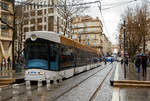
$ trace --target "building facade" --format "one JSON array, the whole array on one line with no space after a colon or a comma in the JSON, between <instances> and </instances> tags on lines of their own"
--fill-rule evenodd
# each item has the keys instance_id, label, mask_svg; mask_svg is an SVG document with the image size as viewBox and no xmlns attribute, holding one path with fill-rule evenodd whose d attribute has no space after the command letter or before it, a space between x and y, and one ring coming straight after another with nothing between
<instances>
[{"instance_id":1,"label":"building facade","mask_svg":"<svg viewBox=\"0 0 150 101\"><path fill-rule=\"evenodd\" d=\"M32 0L28 5L28 3L23 7L24 19L23 17L24 21L24 25L23 28L24 36L26 32L35 31L52 31L56 32L60 34L64 34L65 24L66 20L62 17L64 11L63 11L62 7L56 7L53 5L57 5L61 4L61 0ZM65 34L68 38L69 32L70 34L69 26L66 29L66 34Z\"/></svg>"},{"instance_id":2,"label":"building facade","mask_svg":"<svg viewBox=\"0 0 150 101\"><path fill-rule=\"evenodd\" d=\"M105 34L102 34L102 38L101 36L102 42L102 49L103 55L110 55L112 52L112 45L110 41L108 39Z\"/></svg>"},{"instance_id":3,"label":"building facade","mask_svg":"<svg viewBox=\"0 0 150 101\"><path fill-rule=\"evenodd\" d=\"M96 49L100 52L102 52L102 40L101 38L103 30L102 28L103 26L101 22L98 18L93 18L89 16L78 16L72 19L71 28L71 35L70 37L74 40L80 42L82 44L84 44L92 47Z\"/></svg>"},{"instance_id":4,"label":"building facade","mask_svg":"<svg viewBox=\"0 0 150 101\"><path fill-rule=\"evenodd\" d=\"M12 61L12 45L13 29L14 29L13 25L14 17L13 4L13 0L0 0L1 5L0 8L0 63L2 62L2 58L6 59L5 60L6 63L8 57L10 57Z\"/></svg>"}]
</instances>

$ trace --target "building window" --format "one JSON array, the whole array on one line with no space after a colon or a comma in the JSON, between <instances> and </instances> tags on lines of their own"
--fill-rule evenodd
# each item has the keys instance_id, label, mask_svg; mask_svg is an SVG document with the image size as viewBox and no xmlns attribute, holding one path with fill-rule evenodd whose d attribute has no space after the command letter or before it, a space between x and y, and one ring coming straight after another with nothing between
<instances>
[{"instance_id":1,"label":"building window","mask_svg":"<svg viewBox=\"0 0 150 101\"><path fill-rule=\"evenodd\" d=\"M24 17L29 17L29 13L24 13Z\"/></svg>"},{"instance_id":2,"label":"building window","mask_svg":"<svg viewBox=\"0 0 150 101\"><path fill-rule=\"evenodd\" d=\"M31 16L35 16L35 11L31 11L31 15L30 13Z\"/></svg>"},{"instance_id":3,"label":"building window","mask_svg":"<svg viewBox=\"0 0 150 101\"><path fill-rule=\"evenodd\" d=\"M37 28L38 31L41 31L43 27L41 26L43 25L38 25Z\"/></svg>"},{"instance_id":4,"label":"building window","mask_svg":"<svg viewBox=\"0 0 150 101\"><path fill-rule=\"evenodd\" d=\"M44 18L44 22L48 21L47 20L45 16Z\"/></svg>"},{"instance_id":5,"label":"building window","mask_svg":"<svg viewBox=\"0 0 150 101\"><path fill-rule=\"evenodd\" d=\"M24 27L24 32L28 32L29 30L29 28L28 27Z\"/></svg>"},{"instance_id":6,"label":"building window","mask_svg":"<svg viewBox=\"0 0 150 101\"><path fill-rule=\"evenodd\" d=\"M47 25L44 25L44 30L47 30Z\"/></svg>"},{"instance_id":7,"label":"building window","mask_svg":"<svg viewBox=\"0 0 150 101\"><path fill-rule=\"evenodd\" d=\"M35 19L34 18L30 20L31 24L35 24Z\"/></svg>"},{"instance_id":8,"label":"building window","mask_svg":"<svg viewBox=\"0 0 150 101\"><path fill-rule=\"evenodd\" d=\"M27 5L27 10L29 10L29 5Z\"/></svg>"},{"instance_id":9,"label":"building window","mask_svg":"<svg viewBox=\"0 0 150 101\"><path fill-rule=\"evenodd\" d=\"M53 13L54 11L54 9L53 8L49 8L48 11L48 13Z\"/></svg>"},{"instance_id":10,"label":"building window","mask_svg":"<svg viewBox=\"0 0 150 101\"><path fill-rule=\"evenodd\" d=\"M96 46L96 42L95 41L93 45Z\"/></svg>"},{"instance_id":11,"label":"building window","mask_svg":"<svg viewBox=\"0 0 150 101\"><path fill-rule=\"evenodd\" d=\"M34 8L35 10L36 6L34 3Z\"/></svg>"},{"instance_id":12,"label":"building window","mask_svg":"<svg viewBox=\"0 0 150 101\"><path fill-rule=\"evenodd\" d=\"M44 9L44 13L46 16L46 11L48 10Z\"/></svg>"},{"instance_id":13,"label":"building window","mask_svg":"<svg viewBox=\"0 0 150 101\"><path fill-rule=\"evenodd\" d=\"M3 10L8 10L9 5L7 3L1 2L1 6Z\"/></svg>"},{"instance_id":14,"label":"building window","mask_svg":"<svg viewBox=\"0 0 150 101\"><path fill-rule=\"evenodd\" d=\"M6 23L8 23L8 16L6 15L2 15L2 16L1 20L5 22Z\"/></svg>"},{"instance_id":15,"label":"building window","mask_svg":"<svg viewBox=\"0 0 150 101\"><path fill-rule=\"evenodd\" d=\"M33 26L29 29L32 31L35 31L35 26Z\"/></svg>"},{"instance_id":16,"label":"building window","mask_svg":"<svg viewBox=\"0 0 150 101\"><path fill-rule=\"evenodd\" d=\"M42 10L38 10L37 14L40 15L42 15Z\"/></svg>"},{"instance_id":17,"label":"building window","mask_svg":"<svg viewBox=\"0 0 150 101\"><path fill-rule=\"evenodd\" d=\"M90 39L90 34L88 34L88 39Z\"/></svg>"},{"instance_id":18,"label":"building window","mask_svg":"<svg viewBox=\"0 0 150 101\"><path fill-rule=\"evenodd\" d=\"M42 23L42 18L38 18L37 21L37 23Z\"/></svg>"},{"instance_id":19,"label":"building window","mask_svg":"<svg viewBox=\"0 0 150 101\"><path fill-rule=\"evenodd\" d=\"M48 19L48 31L53 31L54 27L53 29L54 25L54 16L49 16Z\"/></svg>"},{"instance_id":20,"label":"building window","mask_svg":"<svg viewBox=\"0 0 150 101\"><path fill-rule=\"evenodd\" d=\"M96 38L96 33L95 35L95 40Z\"/></svg>"},{"instance_id":21,"label":"building window","mask_svg":"<svg viewBox=\"0 0 150 101\"><path fill-rule=\"evenodd\" d=\"M53 6L54 4L54 0L51 0L52 4Z\"/></svg>"},{"instance_id":22,"label":"building window","mask_svg":"<svg viewBox=\"0 0 150 101\"><path fill-rule=\"evenodd\" d=\"M7 30L9 28L5 25L1 25L1 30Z\"/></svg>"},{"instance_id":23,"label":"building window","mask_svg":"<svg viewBox=\"0 0 150 101\"><path fill-rule=\"evenodd\" d=\"M28 24L28 20L24 20L24 25L27 25Z\"/></svg>"}]
</instances>

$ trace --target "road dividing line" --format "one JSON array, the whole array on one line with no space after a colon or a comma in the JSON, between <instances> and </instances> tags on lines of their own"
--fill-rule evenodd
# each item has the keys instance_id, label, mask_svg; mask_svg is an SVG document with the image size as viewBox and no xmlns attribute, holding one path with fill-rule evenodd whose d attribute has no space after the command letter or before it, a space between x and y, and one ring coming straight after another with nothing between
<instances>
[{"instance_id":1,"label":"road dividing line","mask_svg":"<svg viewBox=\"0 0 150 101\"><path fill-rule=\"evenodd\" d=\"M116 87L115 88L114 86L113 91L112 101L120 101L120 88Z\"/></svg>"},{"instance_id":2,"label":"road dividing line","mask_svg":"<svg viewBox=\"0 0 150 101\"><path fill-rule=\"evenodd\" d=\"M119 79L118 72L119 62L116 67L114 79L114 81L117 81Z\"/></svg>"}]
</instances>

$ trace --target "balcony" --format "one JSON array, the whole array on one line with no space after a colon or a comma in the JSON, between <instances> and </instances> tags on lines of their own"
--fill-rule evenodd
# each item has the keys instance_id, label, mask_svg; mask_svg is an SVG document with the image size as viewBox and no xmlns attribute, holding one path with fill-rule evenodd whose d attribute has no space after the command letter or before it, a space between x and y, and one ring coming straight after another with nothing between
<instances>
[{"instance_id":1,"label":"balcony","mask_svg":"<svg viewBox=\"0 0 150 101\"><path fill-rule=\"evenodd\" d=\"M8 32L2 31L0 35L0 40L4 40L11 41L12 39L12 35Z\"/></svg>"}]
</instances>

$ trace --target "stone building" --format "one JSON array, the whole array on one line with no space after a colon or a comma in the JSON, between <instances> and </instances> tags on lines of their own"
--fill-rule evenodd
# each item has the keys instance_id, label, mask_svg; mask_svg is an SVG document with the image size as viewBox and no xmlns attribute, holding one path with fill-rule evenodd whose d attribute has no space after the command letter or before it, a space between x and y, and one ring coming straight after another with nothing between
<instances>
[{"instance_id":1,"label":"stone building","mask_svg":"<svg viewBox=\"0 0 150 101\"><path fill-rule=\"evenodd\" d=\"M0 0L1 5L0 8L0 64L2 60L2 57L6 58L5 59L6 61L9 56L10 56L10 57L12 61L12 44L13 28L14 28L13 25L14 18L13 7L13 0Z\"/></svg>"},{"instance_id":2,"label":"stone building","mask_svg":"<svg viewBox=\"0 0 150 101\"><path fill-rule=\"evenodd\" d=\"M103 55L110 55L112 52L112 45L110 41L108 39L105 34L102 34L102 38L101 36L102 42L102 49Z\"/></svg>"},{"instance_id":3,"label":"stone building","mask_svg":"<svg viewBox=\"0 0 150 101\"><path fill-rule=\"evenodd\" d=\"M98 19L98 16L97 18L93 18L89 16L78 16L72 19L71 28L71 36L70 36L72 39L77 41L81 43L82 44L84 44L92 47L96 49L100 52L102 53L102 42L101 35L102 37L103 28L102 30L103 24L102 25L101 20Z\"/></svg>"},{"instance_id":4,"label":"stone building","mask_svg":"<svg viewBox=\"0 0 150 101\"><path fill-rule=\"evenodd\" d=\"M24 35L26 32L35 31L52 31L56 32L60 34L64 34L65 22L66 22L64 18L62 17L62 13L64 12L62 8L63 7L56 7L53 5L57 5L61 4L61 0L32 0L31 2L26 4L23 8L24 18L24 24L23 29ZM69 26L65 29L67 30L65 35L68 36L70 32L69 31Z\"/></svg>"}]
</instances>

